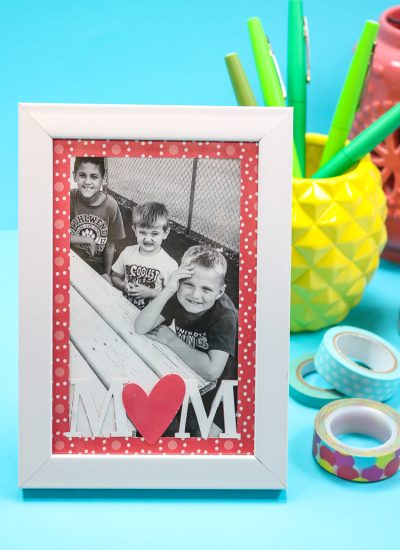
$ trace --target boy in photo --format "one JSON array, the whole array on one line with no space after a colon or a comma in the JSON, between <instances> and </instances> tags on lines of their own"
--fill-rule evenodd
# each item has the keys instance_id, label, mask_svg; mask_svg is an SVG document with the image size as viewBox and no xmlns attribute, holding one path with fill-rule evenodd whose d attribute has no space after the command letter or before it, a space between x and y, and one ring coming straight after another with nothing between
<instances>
[{"instance_id":1,"label":"boy in photo","mask_svg":"<svg viewBox=\"0 0 400 550\"><path fill-rule=\"evenodd\" d=\"M115 241L125 237L122 217L117 202L111 197L102 191L105 175L105 164L103 158L87 157L76 157L74 165L73 176L78 188L70 191L70 238L71 248L100 274L103 275L111 284L110 275L115 252Z\"/></svg>"},{"instance_id":2,"label":"boy in photo","mask_svg":"<svg viewBox=\"0 0 400 550\"><path fill-rule=\"evenodd\" d=\"M129 301L138 308L142 309L153 299L157 297L165 286L171 275L178 267L177 262L166 253L162 248L163 241L168 237L170 231L168 210L164 204L155 202L148 202L136 206L132 211L133 229L137 239L137 244L124 249L112 267L112 281L115 286L122 291Z\"/></svg>"},{"instance_id":3,"label":"boy in photo","mask_svg":"<svg viewBox=\"0 0 400 550\"><path fill-rule=\"evenodd\" d=\"M225 293L225 279L227 263L222 253L218 250L206 245L198 245L189 248L184 255L179 269L172 274L166 286L158 296L143 309L135 321L135 331L140 334L146 334L151 338L167 345L196 372L206 380L218 382L217 388L203 396L203 403L208 414L222 376L226 379L237 379L236 346L238 319L238 313L230 298ZM219 409L214 421L222 430L222 415ZM196 435L193 425L193 411L188 416L189 430ZM165 325L175 322L175 332Z\"/></svg>"}]
</instances>

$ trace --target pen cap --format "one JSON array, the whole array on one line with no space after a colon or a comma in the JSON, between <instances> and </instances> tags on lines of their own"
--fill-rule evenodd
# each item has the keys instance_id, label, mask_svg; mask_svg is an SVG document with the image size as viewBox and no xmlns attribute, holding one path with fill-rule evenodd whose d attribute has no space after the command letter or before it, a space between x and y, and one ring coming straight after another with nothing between
<instances>
[{"instance_id":1,"label":"pen cap","mask_svg":"<svg viewBox=\"0 0 400 550\"><path fill-rule=\"evenodd\" d=\"M285 106L284 93L279 72L277 68L277 64L270 44L265 34L261 21L258 17L253 17L248 20L248 29L257 71L265 105L270 106Z\"/></svg>"},{"instance_id":2,"label":"pen cap","mask_svg":"<svg viewBox=\"0 0 400 550\"><path fill-rule=\"evenodd\" d=\"M321 159L321 166L323 166L337 153L344 147L345 143L349 136L350 132L363 90L366 76L367 75L376 38L379 26L375 21L366 21L357 46L351 61L339 98L331 124L328 141Z\"/></svg>"},{"instance_id":3,"label":"pen cap","mask_svg":"<svg viewBox=\"0 0 400 550\"><path fill-rule=\"evenodd\" d=\"M394 105L400 101L400 4L383 12L379 20L380 27L371 67L364 90L360 106L353 127L351 137L356 135ZM383 187L387 198L388 214L386 222L388 233L388 244L383 254L384 258L400 263L400 131L395 131L382 142L372 153L372 159L381 171Z\"/></svg>"},{"instance_id":4,"label":"pen cap","mask_svg":"<svg viewBox=\"0 0 400 550\"><path fill-rule=\"evenodd\" d=\"M359 160L364 155L368 153L382 141L388 137L393 132L399 129L400 125L400 103L398 103L377 119L361 133L353 139L347 147L347 153L354 161Z\"/></svg>"},{"instance_id":5,"label":"pen cap","mask_svg":"<svg viewBox=\"0 0 400 550\"><path fill-rule=\"evenodd\" d=\"M330 177L336 176L346 171L363 156L371 152L380 142L388 137L392 132L400 127L400 102L376 120L333 157L313 175L313 178Z\"/></svg>"},{"instance_id":6,"label":"pen cap","mask_svg":"<svg viewBox=\"0 0 400 550\"><path fill-rule=\"evenodd\" d=\"M243 106L256 106L257 102L239 58L236 53L230 53L225 56L225 60L238 105Z\"/></svg>"},{"instance_id":7,"label":"pen cap","mask_svg":"<svg viewBox=\"0 0 400 550\"><path fill-rule=\"evenodd\" d=\"M301 174L305 173L305 144L306 122L306 90L308 74L306 58L308 58L308 26L303 15L302 0L290 0L289 5L288 19L287 78L288 89L287 96L287 104L294 108L293 118L294 128L294 141L300 165Z\"/></svg>"},{"instance_id":8,"label":"pen cap","mask_svg":"<svg viewBox=\"0 0 400 550\"><path fill-rule=\"evenodd\" d=\"M287 72L288 94L288 105L293 106L296 101L305 101L306 89L306 75L307 71L306 62L306 42L304 30L304 26L303 9L301 0L290 0L289 4L288 25Z\"/></svg>"}]
</instances>

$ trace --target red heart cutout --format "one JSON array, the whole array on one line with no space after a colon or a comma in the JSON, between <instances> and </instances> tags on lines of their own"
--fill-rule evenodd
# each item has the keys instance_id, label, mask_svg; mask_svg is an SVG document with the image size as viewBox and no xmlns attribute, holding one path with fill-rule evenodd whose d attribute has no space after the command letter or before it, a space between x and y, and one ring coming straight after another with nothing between
<instances>
[{"instance_id":1,"label":"red heart cutout","mask_svg":"<svg viewBox=\"0 0 400 550\"><path fill-rule=\"evenodd\" d=\"M170 374L161 378L153 388L149 395L138 385L134 383L127 384L123 389L122 394L122 400L128 417L140 433L149 444L154 444L165 431L171 423L183 401L186 389L185 382L179 375L174 374Z\"/></svg>"}]
</instances>

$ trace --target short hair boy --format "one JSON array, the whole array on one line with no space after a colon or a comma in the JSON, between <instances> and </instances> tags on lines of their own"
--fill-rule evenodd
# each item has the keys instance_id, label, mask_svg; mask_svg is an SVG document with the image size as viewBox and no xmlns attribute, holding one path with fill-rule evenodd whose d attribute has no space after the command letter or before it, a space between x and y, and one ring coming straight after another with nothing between
<instances>
[{"instance_id":1,"label":"short hair boy","mask_svg":"<svg viewBox=\"0 0 400 550\"><path fill-rule=\"evenodd\" d=\"M163 289L171 275L178 267L177 262L166 253L162 248L163 241L168 237L170 231L169 224L169 214L165 205L157 202L148 202L136 206L132 211L133 230L137 239L137 244L124 249L112 267L112 281L137 308L143 309L151 299L155 298Z\"/></svg>"},{"instance_id":2,"label":"short hair boy","mask_svg":"<svg viewBox=\"0 0 400 550\"><path fill-rule=\"evenodd\" d=\"M147 334L152 338L167 345L196 372L205 379L211 381L220 381L221 377L234 379L237 375L236 352L236 342L238 322L237 311L231 300L225 293L225 276L227 268L226 260L220 251L207 245L198 245L190 248L185 252L179 269L173 273L168 283L161 293L140 313L135 322L135 330L140 334ZM216 390L206 395L203 401L208 410L211 406L211 397L215 396ZM175 332L163 324L175 321Z\"/></svg>"},{"instance_id":3,"label":"short hair boy","mask_svg":"<svg viewBox=\"0 0 400 550\"><path fill-rule=\"evenodd\" d=\"M104 158L90 157L76 157L74 164L73 177L78 189L71 189L70 196L70 240L72 249L99 273L106 276L109 281L115 250L115 241L125 238L125 233L122 218L117 201L102 190L105 179L105 165Z\"/></svg>"}]
</instances>

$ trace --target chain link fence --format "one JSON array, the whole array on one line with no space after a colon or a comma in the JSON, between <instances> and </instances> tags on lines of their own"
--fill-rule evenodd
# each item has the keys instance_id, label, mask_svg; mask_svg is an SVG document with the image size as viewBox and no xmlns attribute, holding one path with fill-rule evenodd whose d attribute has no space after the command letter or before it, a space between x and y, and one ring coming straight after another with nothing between
<instances>
[{"instance_id":1,"label":"chain link fence","mask_svg":"<svg viewBox=\"0 0 400 550\"><path fill-rule=\"evenodd\" d=\"M127 201L133 205L150 201L164 202L169 210L172 222L182 228L187 235L198 234L205 240L224 247L235 254L239 254L240 202L240 159L208 159L108 158L108 189L120 203L127 205Z\"/></svg>"}]
</instances>

